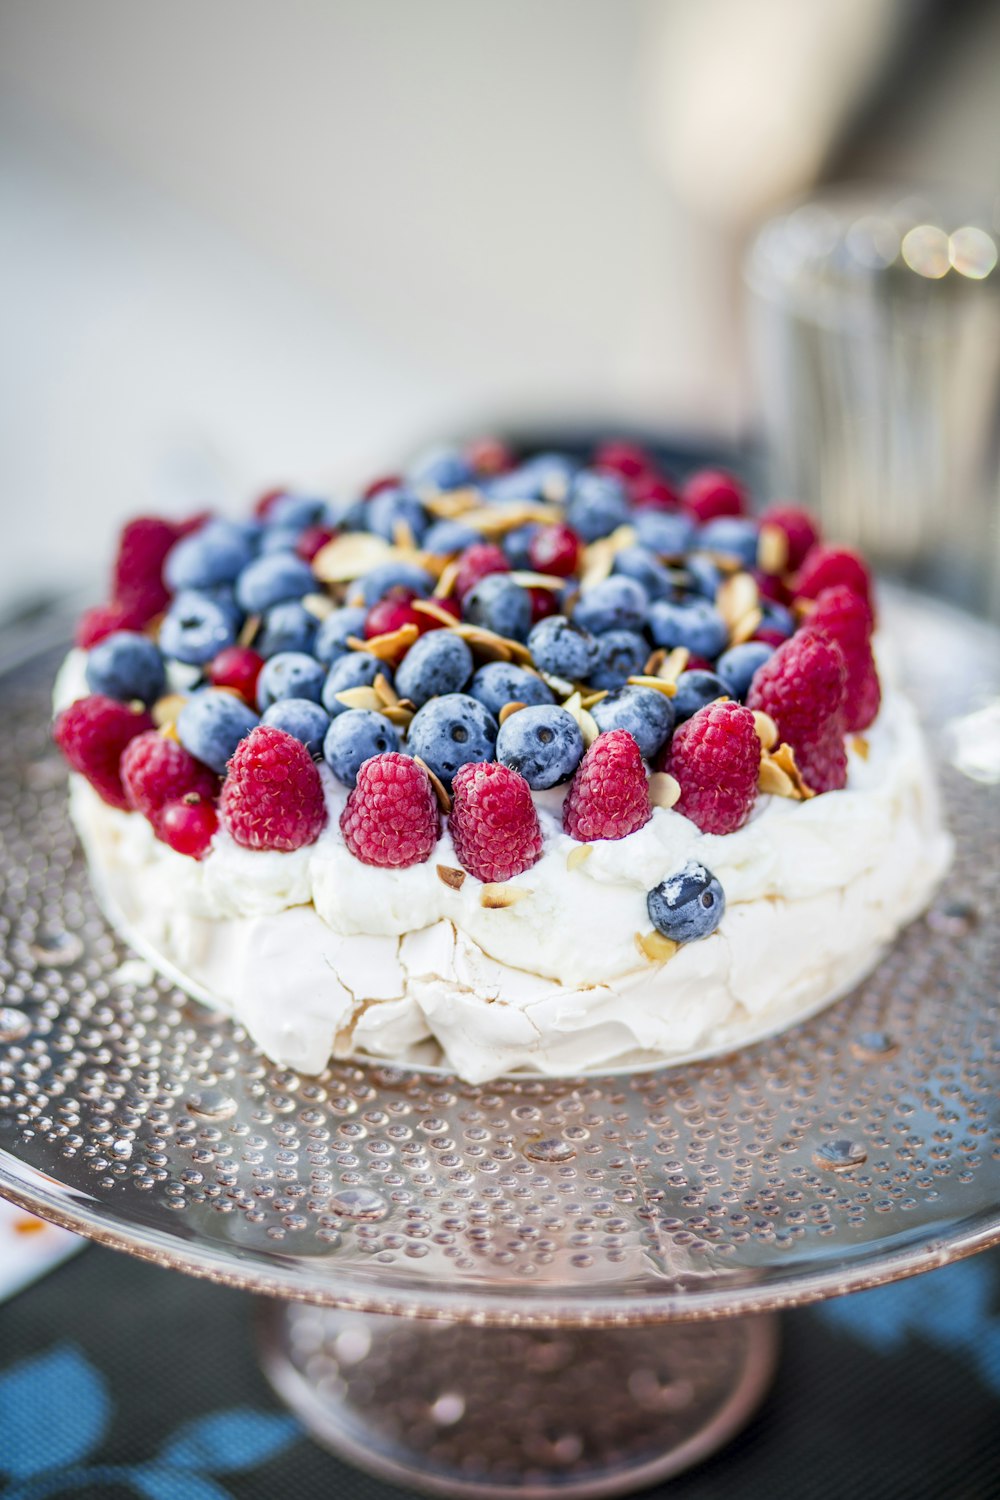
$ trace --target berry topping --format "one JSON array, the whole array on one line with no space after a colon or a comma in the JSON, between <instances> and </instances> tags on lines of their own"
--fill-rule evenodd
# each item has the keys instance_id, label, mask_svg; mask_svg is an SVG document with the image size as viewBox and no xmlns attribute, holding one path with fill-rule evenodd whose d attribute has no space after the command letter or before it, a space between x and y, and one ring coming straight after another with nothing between
<instances>
[{"instance_id":1,"label":"berry topping","mask_svg":"<svg viewBox=\"0 0 1000 1500\"><path fill-rule=\"evenodd\" d=\"M745 823L756 799L761 747L751 710L735 702L720 702L700 709L675 732L662 766L680 784L681 794L675 808L705 833L722 834L733 832Z\"/></svg>"},{"instance_id":2,"label":"berry topping","mask_svg":"<svg viewBox=\"0 0 1000 1500\"><path fill-rule=\"evenodd\" d=\"M449 630L442 629L428 634L417 640L407 653L398 670L395 684L397 693L419 707L436 695L458 693L464 689L473 673L474 662L471 650L463 639Z\"/></svg>"},{"instance_id":3,"label":"berry topping","mask_svg":"<svg viewBox=\"0 0 1000 1500\"><path fill-rule=\"evenodd\" d=\"M212 770L194 758L180 743L153 730L147 730L130 740L120 758L120 774L128 805L152 819L165 803L177 800L190 793L196 793L211 802L217 790L217 778Z\"/></svg>"},{"instance_id":4,"label":"berry topping","mask_svg":"<svg viewBox=\"0 0 1000 1500\"><path fill-rule=\"evenodd\" d=\"M540 526L533 534L529 543L529 559L531 567L540 573L560 577L571 577L576 571L579 564L582 550L580 539L570 527L560 524Z\"/></svg>"},{"instance_id":5,"label":"berry topping","mask_svg":"<svg viewBox=\"0 0 1000 1500\"><path fill-rule=\"evenodd\" d=\"M141 629L147 622L145 611L137 606L120 602L113 602L109 604L95 606L87 610L80 618L75 633L75 645L88 650L115 632Z\"/></svg>"},{"instance_id":6,"label":"berry topping","mask_svg":"<svg viewBox=\"0 0 1000 1500\"><path fill-rule=\"evenodd\" d=\"M615 729L599 735L586 752L573 779L563 806L563 826L566 833L581 842L621 839L643 827L652 815L645 768L639 748L633 736L624 729Z\"/></svg>"},{"instance_id":7,"label":"berry topping","mask_svg":"<svg viewBox=\"0 0 1000 1500\"><path fill-rule=\"evenodd\" d=\"M628 488L632 506L637 510L661 510L672 511L678 509L680 502L680 497L674 487L661 477L650 473L645 473L629 481Z\"/></svg>"},{"instance_id":8,"label":"berry topping","mask_svg":"<svg viewBox=\"0 0 1000 1500\"><path fill-rule=\"evenodd\" d=\"M302 743L314 759L318 759L322 752L325 737L331 725L331 718L319 704L307 698L287 697L275 701L262 714L261 723L282 730Z\"/></svg>"},{"instance_id":9,"label":"berry topping","mask_svg":"<svg viewBox=\"0 0 1000 1500\"><path fill-rule=\"evenodd\" d=\"M676 694L671 701L674 712L675 722L679 724L689 719L701 709L720 698L731 696L728 686L713 669L698 666L690 667L678 677Z\"/></svg>"},{"instance_id":10,"label":"berry topping","mask_svg":"<svg viewBox=\"0 0 1000 1500\"><path fill-rule=\"evenodd\" d=\"M760 639L732 646L718 658L716 669L719 677L724 684L727 696L741 701L746 698L754 674L773 653L773 647Z\"/></svg>"},{"instance_id":11,"label":"berry topping","mask_svg":"<svg viewBox=\"0 0 1000 1500\"><path fill-rule=\"evenodd\" d=\"M601 444L594 453L593 464L595 468L607 470L617 474L626 479L634 479L648 472L651 467L650 456L636 444L621 440L610 440Z\"/></svg>"},{"instance_id":12,"label":"berry topping","mask_svg":"<svg viewBox=\"0 0 1000 1500\"><path fill-rule=\"evenodd\" d=\"M347 644L348 636L363 638L368 612L361 606L341 606L333 609L320 625L316 633L312 654L329 667L335 659L348 653L351 649Z\"/></svg>"},{"instance_id":13,"label":"berry topping","mask_svg":"<svg viewBox=\"0 0 1000 1500\"><path fill-rule=\"evenodd\" d=\"M154 818L154 827L158 838L180 854L199 859L205 855L218 828L218 815L212 802L193 792L181 798L164 804Z\"/></svg>"},{"instance_id":14,"label":"berry topping","mask_svg":"<svg viewBox=\"0 0 1000 1500\"><path fill-rule=\"evenodd\" d=\"M95 694L75 701L57 716L53 730L54 738L73 770L83 775L104 801L113 807L128 810L129 802L120 775L120 763L123 752L133 738L154 727L148 714L104 695Z\"/></svg>"},{"instance_id":15,"label":"berry topping","mask_svg":"<svg viewBox=\"0 0 1000 1500\"><path fill-rule=\"evenodd\" d=\"M846 586L872 606L872 581L866 565L857 553L846 549L816 545L806 556L795 582L795 593L797 597L816 598L825 589L841 585Z\"/></svg>"},{"instance_id":16,"label":"berry topping","mask_svg":"<svg viewBox=\"0 0 1000 1500\"><path fill-rule=\"evenodd\" d=\"M852 734L868 728L877 715L881 698L880 684L870 642L873 623L870 609L863 598L844 585L821 591L815 609L808 618L808 629L820 631L837 642L843 653L847 670L847 693L845 707L845 729Z\"/></svg>"},{"instance_id":17,"label":"berry topping","mask_svg":"<svg viewBox=\"0 0 1000 1500\"><path fill-rule=\"evenodd\" d=\"M749 569L754 567L757 559L759 540L759 530L757 521L740 516L720 516L711 520L701 528L697 540L699 548L715 556L736 561Z\"/></svg>"},{"instance_id":18,"label":"berry topping","mask_svg":"<svg viewBox=\"0 0 1000 1500\"><path fill-rule=\"evenodd\" d=\"M225 647L212 661L208 669L209 680L216 687L234 689L247 703L255 704L257 681L264 663L263 658L256 652L248 647L238 646Z\"/></svg>"},{"instance_id":19,"label":"berry topping","mask_svg":"<svg viewBox=\"0 0 1000 1500\"><path fill-rule=\"evenodd\" d=\"M503 882L529 869L542 855L542 837L528 782L514 770L497 763L464 765L456 774L453 784L453 804L448 821L458 861L470 873L483 882Z\"/></svg>"},{"instance_id":20,"label":"berry topping","mask_svg":"<svg viewBox=\"0 0 1000 1500\"><path fill-rule=\"evenodd\" d=\"M615 574L584 589L573 611L573 618L576 624L595 635L614 629L641 630L645 624L649 600L643 585L634 578L621 574Z\"/></svg>"},{"instance_id":21,"label":"berry topping","mask_svg":"<svg viewBox=\"0 0 1000 1500\"><path fill-rule=\"evenodd\" d=\"M551 589L539 586L529 586L528 591L531 602L531 615L532 625L555 614L559 609L559 596Z\"/></svg>"},{"instance_id":22,"label":"berry topping","mask_svg":"<svg viewBox=\"0 0 1000 1500\"><path fill-rule=\"evenodd\" d=\"M299 535L295 545L295 551L302 560L311 563L313 559L326 544L335 538L336 533L333 529L316 524L306 526Z\"/></svg>"},{"instance_id":23,"label":"berry topping","mask_svg":"<svg viewBox=\"0 0 1000 1500\"><path fill-rule=\"evenodd\" d=\"M705 599L691 598L677 604L663 599L655 602L649 608L649 630L657 645L669 650L682 647L708 659L714 659L726 646L729 636L727 625L718 610Z\"/></svg>"},{"instance_id":24,"label":"berry topping","mask_svg":"<svg viewBox=\"0 0 1000 1500\"><path fill-rule=\"evenodd\" d=\"M229 691L220 689L203 689L186 701L179 714L176 727L179 740L195 758L204 762L221 775L225 774L228 761L240 743L258 723L258 717L248 705Z\"/></svg>"},{"instance_id":25,"label":"berry topping","mask_svg":"<svg viewBox=\"0 0 1000 1500\"><path fill-rule=\"evenodd\" d=\"M612 532L619 526L628 523L629 509L623 482L615 475L584 471L573 478L567 510L567 523L587 544Z\"/></svg>"},{"instance_id":26,"label":"berry topping","mask_svg":"<svg viewBox=\"0 0 1000 1500\"><path fill-rule=\"evenodd\" d=\"M358 770L356 784L348 797L340 819L340 826L347 849L362 863L385 868L400 868L426 862L434 848L439 834L439 809L433 788L424 768L410 757L394 751L368 758Z\"/></svg>"},{"instance_id":27,"label":"berry topping","mask_svg":"<svg viewBox=\"0 0 1000 1500\"><path fill-rule=\"evenodd\" d=\"M468 690L471 696L477 698L496 718L507 703L518 702L528 706L554 703L554 695L548 686L539 676L523 667L507 662L489 662L475 672Z\"/></svg>"},{"instance_id":28,"label":"berry topping","mask_svg":"<svg viewBox=\"0 0 1000 1500\"><path fill-rule=\"evenodd\" d=\"M257 685L257 707L262 712L281 699L307 699L318 704L328 675L324 666L311 656L301 652L288 651L276 654L267 661L260 674Z\"/></svg>"},{"instance_id":29,"label":"berry topping","mask_svg":"<svg viewBox=\"0 0 1000 1500\"><path fill-rule=\"evenodd\" d=\"M413 625L422 631L430 622L430 617L420 614L413 610L411 602L413 595L408 591L401 591L396 595L388 595L371 606L364 621L363 638L369 639L398 630L407 625Z\"/></svg>"},{"instance_id":30,"label":"berry topping","mask_svg":"<svg viewBox=\"0 0 1000 1500\"><path fill-rule=\"evenodd\" d=\"M746 496L742 484L732 475L726 472L707 469L693 473L684 485L682 498L685 509L700 525L723 516L741 516L746 510Z\"/></svg>"},{"instance_id":31,"label":"berry topping","mask_svg":"<svg viewBox=\"0 0 1000 1500\"><path fill-rule=\"evenodd\" d=\"M465 456L475 473L486 476L499 474L507 471L513 466L514 460L511 450L501 439L489 435L472 441L466 445Z\"/></svg>"},{"instance_id":32,"label":"berry topping","mask_svg":"<svg viewBox=\"0 0 1000 1500\"><path fill-rule=\"evenodd\" d=\"M540 670L571 681L584 681L599 660L599 646L590 632L564 615L552 615L533 626L528 638L528 648L536 665Z\"/></svg>"},{"instance_id":33,"label":"berry topping","mask_svg":"<svg viewBox=\"0 0 1000 1500\"><path fill-rule=\"evenodd\" d=\"M847 668L842 651L834 641L822 633L805 628L783 643L755 673L747 699L749 709L765 711L778 725L780 739L792 746L798 768L808 786L816 793L842 788L846 784L847 762L844 745Z\"/></svg>"},{"instance_id":34,"label":"berry topping","mask_svg":"<svg viewBox=\"0 0 1000 1500\"><path fill-rule=\"evenodd\" d=\"M544 790L566 781L573 775L584 753L583 736L577 721L567 709L553 705L540 705L522 709L508 716L501 726L497 737L496 754L499 762L522 776L532 790Z\"/></svg>"},{"instance_id":35,"label":"berry topping","mask_svg":"<svg viewBox=\"0 0 1000 1500\"><path fill-rule=\"evenodd\" d=\"M277 604L290 600L299 600L314 588L315 582L310 565L292 552L280 551L263 555L251 562L241 570L236 582L236 597L241 609L247 613L261 614Z\"/></svg>"},{"instance_id":36,"label":"berry topping","mask_svg":"<svg viewBox=\"0 0 1000 1500\"><path fill-rule=\"evenodd\" d=\"M643 756L651 761L670 737L675 722L674 701L656 689L635 685L626 685L612 692L593 705L590 711L600 731L627 730L636 741Z\"/></svg>"},{"instance_id":37,"label":"berry topping","mask_svg":"<svg viewBox=\"0 0 1000 1500\"><path fill-rule=\"evenodd\" d=\"M678 944L707 937L717 928L725 912L725 895L719 880L704 866L692 861L677 873L669 877L648 893L647 908L650 919L659 932Z\"/></svg>"},{"instance_id":38,"label":"berry topping","mask_svg":"<svg viewBox=\"0 0 1000 1500\"><path fill-rule=\"evenodd\" d=\"M148 706L162 695L165 683L164 663L156 644L145 635L123 631L108 636L91 650L86 664L86 680L91 692L105 695L125 702L136 700Z\"/></svg>"},{"instance_id":39,"label":"berry topping","mask_svg":"<svg viewBox=\"0 0 1000 1500\"><path fill-rule=\"evenodd\" d=\"M163 578L164 561L180 535L179 527L158 517L138 517L126 523L120 535L117 553L113 567L111 584L112 600L129 606L142 618L140 623L145 624L164 609L169 599L169 593Z\"/></svg>"},{"instance_id":40,"label":"berry topping","mask_svg":"<svg viewBox=\"0 0 1000 1500\"><path fill-rule=\"evenodd\" d=\"M507 557L499 547L492 543L478 542L464 549L458 560L458 569L454 586L454 592L459 601L464 601L466 595L485 577L492 574L508 572L511 568Z\"/></svg>"},{"instance_id":41,"label":"berry topping","mask_svg":"<svg viewBox=\"0 0 1000 1500\"><path fill-rule=\"evenodd\" d=\"M297 739L277 728L259 725L239 744L231 760L219 803L222 820L234 841L244 847L289 852L315 842L327 821L327 814L320 775L307 749Z\"/></svg>"},{"instance_id":42,"label":"berry topping","mask_svg":"<svg viewBox=\"0 0 1000 1500\"><path fill-rule=\"evenodd\" d=\"M181 538L170 551L164 564L164 577L169 588L175 592L188 589L199 590L233 582L244 568L249 565L253 554L253 545L246 531L234 522L213 519L196 531Z\"/></svg>"},{"instance_id":43,"label":"berry topping","mask_svg":"<svg viewBox=\"0 0 1000 1500\"><path fill-rule=\"evenodd\" d=\"M494 573L483 578L463 597L463 613L467 621L510 639L525 640L531 625L532 609L530 597L525 589L504 574Z\"/></svg>"},{"instance_id":44,"label":"berry topping","mask_svg":"<svg viewBox=\"0 0 1000 1500\"><path fill-rule=\"evenodd\" d=\"M599 655L597 664L590 674L589 687L599 690L608 690L623 686L631 676L641 674L649 654L649 646L645 638L633 630L611 629L597 636Z\"/></svg>"},{"instance_id":45,"label":"berry topping","mask_svg":"<svg viewBox=\"0 0 1000 1500\"><path fill-rule=\"evenodd\" d=\"M391 684L392 674L387 664L369 652L351 651L334 659L321 692L321 702L332 718L349 710L347 705L338 696L354 687L372 686L377 676L384 676Z\"/></svg>"},{"instance_id":46,"label":"berry topping","mask_svg":"<svg viewBox=\"0 0 1000 1500\"><path fill-rule=\"evenodd\" d=\"M158 639L160 649L165 657L191 665L201 665L212 660L221 651L234 643L239 616L234 606L221 598L193 590L184 590L176 596L169 610L161 622Z\"/></svg>"},{"instance_id":47,"label":"berry topping","mask_svg":"<svg viewBox=\"0 0 1000 1500\"><path fill-rule=\"evenodd\" d=\"M768 507L761 516L761 532L760 565L767 574L784 574L798 570L809 552L819 542L819 529L814 519L805 509L791 505L777 504ZM776 538L766 533L779 533Z\"/></svg>"},{"instance_id":48,"label":"berry topping","mask_svg":"<svg viewBox=\"0 0 1000 1500\"><path fill-rule=\"evenodd\" d=\"M479 701L469 695L455 692L432 698L419 709L410 724L407 736L407 745L411 754L420 757L446 786L450 787L455 772L465 763L493 760L497 738L498 723Z\"/></svg>"},{"instance_id":49,"label":"berry topping","mask_svg":"<svg viewBox=\"0 0 1000 1500\"><path fill-rule=\"evenodd\" d=\"M345 786L354 787L361 764L372 757L400 750L401 742L398 730L385 716L372 710L361 709L340 715L330 722L322 746L323 757L333 773Z\"/></svg>"}]
</instances>

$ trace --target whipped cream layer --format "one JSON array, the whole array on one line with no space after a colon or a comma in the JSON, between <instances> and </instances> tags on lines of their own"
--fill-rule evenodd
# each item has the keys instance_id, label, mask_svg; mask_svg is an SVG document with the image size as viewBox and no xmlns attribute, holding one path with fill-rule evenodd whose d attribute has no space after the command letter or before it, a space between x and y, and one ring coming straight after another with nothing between
<instances>
[{"instance_id":1,"label":"whipped cream layer","mask_svg":"<svg viewBox=\"0 0 1000 1500\"><path fill-rule=\"evenodd\" d=\"M951 843L942 826L932 769L913 710L899 691L889 690L867 739L867 758L850 749L848 787L802 803L761 795L745 828L725 836L706 835L676 811L656 808L648 825L624 840L595 843L586 861L569 870L566 857L578 846L560 827L561 790L535 795L546 846L540 862L510 883L528 894L499 911L481 906L481 883L469 875L458 891L443 882L436 866L459 866L447 831L428 863L399 871L364 866L345 849L338 825L347 790L321 765L330 822L314 846L291 853L245 850L221 830L201 863L181 856L156 840L146 819L107 807L80 777L72 777L71 810L106 910L136 948L201 1000L236 1016L270 1058L304 1072L319 1072L330 1058L357 1054L408 1065L441 1065L476 1083L523 1069L557 1075L674 1062L747 1043L809 1014L862 979L903 925L923 910L951 859ZM635 935L650 932L646 892L692 859L713 870L726 892L726 914L711 937L682 946L665 964L650 963L638 949ZM83 694L83 653L73 652L55 688L57 707Z\"/></svg>"}]
</instances>

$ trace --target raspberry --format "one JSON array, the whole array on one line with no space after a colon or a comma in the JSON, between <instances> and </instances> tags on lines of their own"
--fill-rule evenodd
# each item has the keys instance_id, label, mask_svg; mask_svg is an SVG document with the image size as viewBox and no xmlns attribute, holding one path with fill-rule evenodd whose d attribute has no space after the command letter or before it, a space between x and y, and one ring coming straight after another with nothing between
<instances>
[{"instance_id":1,"label":"raspberry","mask_svg":"<svg viewBox=\"0 0 1000 1500\"><path fill-rule=\"evenodd\" d=\"M455 775L452 789L453 801L449 826L458 859L467 871L484 882L504 881L529 869L541 857L542 835L528 782L517 772L495 761L464 764Z\"/></svg>"},{"instance_id":2,"label":"raspberry","mask_svg":"<svg viewBox=\"0 0 1000 1500\"><path fill-rule=\"evenodd\" d=\"M362 498L367 502L383 491L400 488L404 483L403 476L396 474L387 474L378 477L371 481L362 491Z\"/></svg>"},{"instance_id":3,"label":"raspberry","mask_svg":"<svg viewBox=\"0 0 1000 1500\"><path fill-rule=\"evenodd\" d=\"M791 603L793 595L781 575L766 573L759 569L753 569L753 576L757 584L759 593L762 598L787 606Z\"/></svg>"},{"instance_id":4,"label":"raspberry","mask_svg":"<svg viewBox=\"0 0 1000 1500\"><path fill-rule=\"evenodd\" d=\"M465 446L464 455L477 474L492 476L507 472L514 466L514 456L510 448L499 438L487 436L472 441Z\"/></svg>"},{"instance_id":5,"label":"raspberry","mask_svg":"<svg viewBox=\"0 0 1000 1500\"><path fill-rule=\"evenodd\" d=\"M880 685L870 642L873 623L870 610L865 600L844 585L821 591L815 609L808 618L808 630L819 630L837 642L843 653L847 669L847 693L845 709L845 728L850 733L860 732L869 726L877 715L881 699Z\"/></svg>"},{"instance_id":6,"label":"raspberry","mask_svg":"<svg viewBox=\"0 0 1000 1500\"><path fill-rule=\"evenodd\" d=\"M683 489L683 504L688 513L700 524L722 516L740 516L746 512L746 498L744 488L733 475L723 471L704 469L696 472L689 477Z\"/></svg>"},{"instance_id":7,"label":"raspberry","mask_svg":"<svg viewBox=\"0 0 1000 1500\"><path fill-rule=\"evenodd\" d=\"M264 658L248 647L235 645L221 649L213 659L208 669L208 677L215 687L232 689L252 707L256 707L257 680L264 665Z\"/></svg>"},{"instance_id":8,"label":"raspberry","mask_svg":"<svg viewBox=\"0 0 1000 1500\"><path fill-rule=\"evenodd\" d=\"M305 527L299 536L295 549L299 557L310 563L322 548L336 536L334 529L317 525Z\"/></svg>"},{"instance_id":9,"label":"raspberry","mask_svg":"<svg viewBox=\"0 0 1000 1500\"><path fill-rule=\"evenodd\" d=\"M733 701L717 701L699 710L677 729L663 759L663 768L677 780L682 790L675 809L694 822L703 833L730 834L745 823L756 799L761 750L751 710Z\"/></svg>"},{"instance_id":10,"label":"raspberry","mask_svg":"<svg viewBox=\"0 0 1000 1500\"><path fill-rule=\"evenodd\" d=\"M363 863L385 868L400 868L426 862L434 848L439 834L439 811L435 794L425 770L412 758L396 751L370 757L360 766L355 787L349 795L340 819L340 825L348 850Z\"/></svg>"},{"instance_id":11,"label":"raspberry","mask_svg":"<svg viewBox=\"0 0 1000 1500\"><path fill-rule=\"evenodd\" d=\"M191 791L180 799L168 802L160 808L153 821L157 837L178 853L197 859L204 857L218 828L218 815L212 802Z\"/></svg>"},{"instance_id":12,"label":"raspberry","mask_svg":"<svg viewBox=\"0 0 1000 1500\"><path fill-rule=\"evenodd\" d=\"M567 578L575 574L580 558L582 547L578 534L566 525L558 524L539 527L532 537L528 549L531 566L538 572L552 576Z\"/></svg>"},{"instance_id":13,"label":"raspberry","mask_svg":"<svg viewBox=\"0 0 1000 1500\"><path fill-rule=\"evenodd\" d=\"M767 526L783 533L786 546L786 556L781 566L774 571L779 574L793 572L800 567L807 554L819 542L819 529L813 517L803 508L791 505L775 504L768 507L760 517L761 527Z\"/></svg>"},{"instance_id":14,"label":"raspberry","mask_svg":"<svg viewBox=\"0 0 1000 1500\"><path fill-rule=\"evenodd\" d=\"M315 842L326 823L327 815L320 775L305 745L275 726L259 725L240 742L229 763L220 801L221 819L236 843L248 848L291 851Z\"/></svg>"},{"instance_id":15,"label":"raspberry","mask_svg":"<svg viewBox=\"0 0 1000 1500\"><path fill-rule=\"evenodd\" d=\"M253 511L254 516L259 519L266 519L275 502L289 492L286 487L275 487L261 494L254 504Z\"/></svg>"},{"instance_id":16,"label":"raspberry","mask_svg":"<svg viewBox=\"0 0 1000 1500\"><path fill-rule=\"evenodd\" d=\"M649 456L637 445L626 441L611 440L604 443L596 450L592 467L612 472L626 479L634 479L648 472L651 466Z\"/></svg>"},{"instance_id":17,"label":"raspberry","mask_svg":"<svg viewBox=\"0 0 1000 1500\"><path fill-rule=\"evenodd\" d=\"M458 570L454 586L454 592L459 601L463 601L466 594L483 578L491 574L510 571L510 565L508 559L499 547L490 543L473 543L462 552L458 560Z\"/></svg>"},{"instance_id":18,"label":"raspberry","mask_svg":"<svg viewBox=\"0 0 1000 1500\"><path fill-rule=\"evenodd\" d=\"M664 479L653 473L647 472L628 482L627 486L630 500L634 510L648 509L674 511L680 509L680 497L674 487Z\"/></svg>"},{"instance_id":19,"label":"raspberry","mask_svg":"<svg viewBox=\"0 0 1000 1500\"><path fill-rule=\"evenodd\" d=\"M825 634L805 628L786 640L755 673L747 700L748 708L766 712L777 723L780 739L791 745L797 764L808 786L818 793L841 788L846 784L847 764L844 745L847 668L841 648Z\"/></svg>"},{"instance_id":20,"label":"raspberry","mask_svg":"<svg viewBox=\"0 0 1000 1500\"><path fill-rule=\"evenodd\" d=\"M636 740L624 729L614 729L599 735L587 750L572 780L563 808L563 828L571 837L584 842L599 839L616 840L635 832L646 824L652 815L644 764Z\"/></svg>"},{"instance_id":21,"label":"raspberry","mask_svg":"<svg viewBox=\"0 0 1000 1500\"><path fill-rule=\"evenodd\" d=\"M196 794L210 802L218 789L215 773L189 753L179 742L152 730L143 733L130 740L120 758L121 780L129 805L151 819L166 803L176 801L188 794Z\"/></svg>"},{"instance_id":22,"label":"raspberry","mask_svg":"<svg viewBox=\"0 0 1000 1500\"><path fill-rule=\"evenodd\" d=\"M163 582L162 571L166 556L178 538L178 527L158 517L139 517L127 522L121 533L112 575L112 597L116 602L132 606L142 614L144 624L163 611L170 599L170 592Z\"/></svg>"},{"instance_id":23,"label":"raspberry","mask_svg":"<svg viewBox=\"0 0 1000 1500\"><path fill-rule=\"evenodd\" d=\"M784 643L788 638L784 631L765 625L760 625L754 635L753 640L765 643L776 648Z\"/></svg>"},{"instance_id":24,"label":"raspberry","mask_svg":"<svg viewBox=\"0 0 1000 1500\"><path fill-rule=\"evenodd\" d=\"M120 775L120 760L127 745L136 736L155 727L148 714L100 694L94 694L78 700L62 711L56 718L53 730L54 738L72 768L84 776L107 804L125 810L130 806Z\"/></svg>"},{"instance_id":25,"label":"raspberry","mask_svg":"<svg viewBox=\"0 0 1000 1500\"><path fill-rule=\"evenodd\" d=\"M559 595L551 589L537 586L529 586L528 591L531 602L531 621L532 625L558 612L560 606Z\"/></svg>"},{"instance_id":26,"label":"raspberry","mask_svg":"<svg viewBox=\"0 0 1000 1500\"><path fill-rule=\"evenodd\" d=\"M85 612L76 626L75 641L77 646L88 650L110 635L120 630L140 630L146 622L143 610L133 605L118 602L95 606Z\"/></svg>"},{"instance_id":27,"label":"raspberry","mask_svg":"<svg viewBox=\"0 0 1000 1500\"><path fill-rule=\"evenodd\" d=\"M862 597L872 608L872 582L867 566L857 553L848 550L819 545L811 549L804 561L795 582L794 592L797 597L816 598L825 589L843 585Z\"/></svg>"}]
</instances>

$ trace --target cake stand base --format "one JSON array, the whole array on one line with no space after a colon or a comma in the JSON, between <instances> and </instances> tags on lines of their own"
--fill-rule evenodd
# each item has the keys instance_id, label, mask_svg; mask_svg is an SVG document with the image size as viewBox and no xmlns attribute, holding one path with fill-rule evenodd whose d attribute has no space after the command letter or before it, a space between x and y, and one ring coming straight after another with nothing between
<instances>
[{"instance_id":1,"label":"cake stand base","mask_svg":"<svg viewBox=\"0 0 1000 1500\"><path fill-rule=\"evenodd\" d=\"M550 1330L473 1326L384 1315L365 1315L266 1299L259 1306L264 1369L274 1387L318 1441L346 1460L390 1481L432 1494L473 1497L597 1497L629 1493L673 1475L706 1458L740 1429L763 1398L774 1372L778 1321L774 1315L706 1323L606 1328L555 1327Z\"/></svg>"}]
</instances>

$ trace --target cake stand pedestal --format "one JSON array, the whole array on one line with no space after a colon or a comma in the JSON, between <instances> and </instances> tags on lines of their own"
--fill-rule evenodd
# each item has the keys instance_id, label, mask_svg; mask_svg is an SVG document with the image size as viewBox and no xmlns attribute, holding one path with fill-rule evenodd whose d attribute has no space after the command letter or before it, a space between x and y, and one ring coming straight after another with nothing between
<instances>
[{"instance_id":1,"label":"cake stand pedestal","mask_svg":"<svg viewBox=\"0 0 1000 1500\"><path fill-rule=\"evenodd\" d=\"M0 659L5 708L0 739L0 1191L25 1208L139 1257L260 1293L263 1362L275 1387L321 1440L351 1460L413 1487L452 1495L593 1496L628 1492L702 1458L745 1422L766 1388L774 1359L776 1310L910 1275L1000 1241L1000 1028L998 1024L1000 776L995 713L1000 645L996 632L927 602L895 595L886 611L930 725L957 851L956 865L930 914L910 927L870 980L829 1010L771 1041L696 1065L623 1077L503 1080L484 1086L387 1067L336 1063L319 1078L301 1077L264 1060L237 1027L198 1006L131 956L100 917L66 813L64 769L48 738L47 696L60 651L24 640Z\"/></svg>"}]
</instances>

